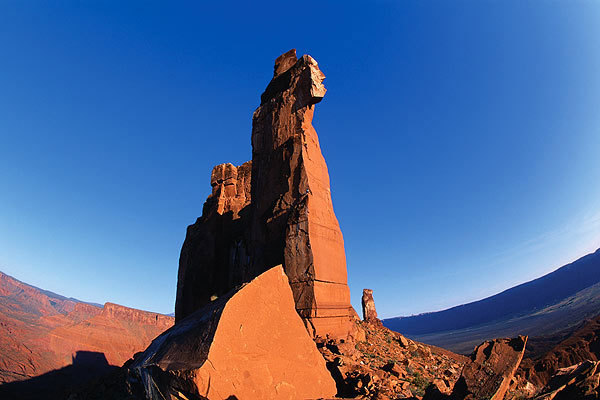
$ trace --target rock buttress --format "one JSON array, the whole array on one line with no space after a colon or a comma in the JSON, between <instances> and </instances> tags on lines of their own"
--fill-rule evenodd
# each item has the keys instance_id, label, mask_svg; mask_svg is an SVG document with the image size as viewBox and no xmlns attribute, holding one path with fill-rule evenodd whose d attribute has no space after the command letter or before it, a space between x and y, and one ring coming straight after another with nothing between
<instances>
[{"instance_id":1,"label":"rock buttress","mask_svg":"<svg viewBox=\"0 0 600 400\"><path fill-rule=\"evenodd\" d=\"M230 164L215 167L212 176L213 193L208 198L201 218L188 229L180 260L176 315L177 321L241 282L245 282L276 265L283 265L293 291L296 308L310 333L315 336L346 337L352 329L350 300L343 237L333 210L328 172L312 122L315 106L325 95L326 90L322 83L325 77L312 57L305 55L298 60L294 49L276 59L274 76L261 97L261 104L254 113L252 127L252 162L237 168ZM244 167L243 200L239 198L240 168ZM215 175L221 177L223 183L215 182Z\"/></svg>"},{"instance_id":2,"label":"rock buttress","mask_svg":"<svg viewBox=\"0 0 600 400\"><path fill-rule=\"evenodd\" d=\"M254 252L252 261L259 265L272 266L282 262L291 284L298 313L304 318L307 328L317 335L344 336L349 328L350 302L343 237L333 210L327 166L321 152L317 135L312 123L315 106L325 95L326 90L322 83L325 77L312 57L305 55L297 61L295 51L291 51L276 59L275 74L261 98L261 104L253 116L252 139L252 219L250 239Z\"/></svg>"},{"instance_id":3,"label":"rock buttress","mask_svg":"<svg viewBox=\"0 0 600 400\"><path fill-rule=\"evenodd\" d=\"M186 237L180 255L175 313L177 321L190 314L200 307L229 291L234 287L253 278L247 267L248 256L245 243L244 234L248 222L247 213L249 211L251 162L247 162L238 167L228 164L217 165L213 170L211 176L212 193L208 197L204 205L202 216L192 225L188 227Z\"/></svg>"}]
</instances>

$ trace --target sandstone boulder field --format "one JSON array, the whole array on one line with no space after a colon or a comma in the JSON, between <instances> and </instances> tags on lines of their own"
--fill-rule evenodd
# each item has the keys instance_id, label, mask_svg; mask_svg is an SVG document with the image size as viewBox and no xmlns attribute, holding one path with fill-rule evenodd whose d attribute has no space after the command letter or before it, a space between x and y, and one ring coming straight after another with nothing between
<instances>
[{"instance_id":1,"label":"sandstone boulder field","mask_svg":"<svg viewBox=\"0 0 600 400\"><path fill-rule=\"evenodd\" d=\"M578 399L582 400L593 399L598 399L600 395L599 387L600 375L599 361L593 361L587 360L577 364L559 369L542 391L535 398L535 400L565 400Z\"/></svg>"},{"instance_id":2,"label":"sandstone boulder field","mask_svg":"<svg viewBox=\"0 0 600 400\"><path fill-rule=\"evenodd\" d=\"M599 376L600 371L583 369L577 370L572 366L593 363L597 363L600 359L600 316L591 320L586 321L573 333L539 357L524 359L516 374L516 381L513 386L512 390L515 396L529 396L533 394L542 392L549 393L558 389L556 385L558 381L562 382L567 370L569 376L575 374L581 377L583 375ZM555 375L562 376L559 380L554 379ZM570 389L560 394L570 393ZM598 386L591 388L597 390Z\"/></svg>"}]
</instances>

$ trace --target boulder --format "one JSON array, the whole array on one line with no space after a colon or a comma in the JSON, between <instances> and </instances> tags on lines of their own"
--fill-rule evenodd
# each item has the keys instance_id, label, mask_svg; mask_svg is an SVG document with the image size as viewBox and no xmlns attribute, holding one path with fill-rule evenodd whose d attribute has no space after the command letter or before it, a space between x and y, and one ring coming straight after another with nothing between
<instances>
[{"instance_id":1,"label":"boulder","mask_svg":"<svg viewBox=\"0 0 600 400\"><path fill-rule=\"evenodd\" d=\"M201 307L243 282L247 282L273 266L282 265L292 288L296 308L311 336L341 338L351 336L353 327L343 237L333 210L327 166L322 155L317 134L312 124L315 106L325 95L326 90L322 83L325 77L312 57L305 55L298 59L294 49L276 59L273 78L262 95L260 105L253 114L252 131L252 161L237 167L227 163L215 167L211 176L212 193L205 203L202 216L188 229L180 259L176 304L176 321L180 321Z\"/></svg>"},{"instance_id":2,"label":"boulder","mask_svg":"<svg viewBox=\"0 0 600 400\"><path fill-rule=\"evenodd\" d=\"M487 341L476 347L470 357L470 361L464 366L459 379L455 385L451 395L451 399L477 399L502 400L523 357L527 340L526 335L511 339L496 339Z\"/></svg>"},{"instance_id":3,"label":"boulder","mask_svg":"<svg viewBox=\"0 0 600 400\"><path fill-rule=\"evenodd\" d=\"M399 378L405 378L407 375L407 373L401 365L393 361L389 361L382 369Z\"/></svg>"},{"instance_id":4,"label":"boulder","mask_svg":"<svg viewBox=\"0 0 600 400\"><path fill-rule=\"evenodd\" d=\"M588 360L568 367L559 369L557 373L551 378L548 384L534 400L556 400L585 399L596 399L600 398L600 370L599 366L600 362Z\"/></svg>"},{"instance_id":5,"label":"boulder","mask_svg":"<svg viewBox=\"0 0 600 400\"><path fill-rule=\"evenodd\" d=\"M253 280L209 303L184 319L153 341L149 348L134 361L130 368L142 382L148 398L173 399L187 398L228 399L304 399L332 397L336 394L336 386L315 344L307 332L295 308L293 295L283 268L279 265L265 272Z\"/></svg>"}]
</instances>

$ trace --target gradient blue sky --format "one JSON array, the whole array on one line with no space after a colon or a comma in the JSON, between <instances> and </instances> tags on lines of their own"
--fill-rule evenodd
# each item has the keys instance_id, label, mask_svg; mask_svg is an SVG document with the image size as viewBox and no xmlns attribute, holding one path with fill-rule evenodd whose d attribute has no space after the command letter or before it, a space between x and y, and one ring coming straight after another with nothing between
<instances>
[{"instance_id":1,"label":"gradient blue sky","mask_svg":"<svg viewBox=\"0 0 600 400\"><path fill-rule=\"evenodd\" d=\"M334 207L344 233L353 305L358 308L363 287L373 288L381 317L432 311L481 298L544 274L600 246L600 3L591 1L517 1L480 1L298 2L201 4L197 2L87 2L3 1L0 7L0 270L26 282L69 296L101 303L108 301L165 313L173 311L179 251L188 225L196 221L209 190L211 166L224 162L241 163L251 158L251 115L272 75L273 59L293 47L314 57L326 74L327 96L317 107L314 121L331 176Z\"/></svg>"}]
</instances>

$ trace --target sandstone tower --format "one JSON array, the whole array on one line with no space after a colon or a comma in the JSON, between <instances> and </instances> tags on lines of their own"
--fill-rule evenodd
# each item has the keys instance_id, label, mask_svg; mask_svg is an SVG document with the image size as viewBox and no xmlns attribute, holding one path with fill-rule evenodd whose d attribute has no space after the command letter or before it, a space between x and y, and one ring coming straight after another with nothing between
<instances>
[{"instance_id":1,"label":"sandstone tower","mask_svg":"<svg viewBox=\"0 0 600 400\"><path fill-rule=\"evenodd\" d=\"M312 123L315 106L325 95L326 90L322 83L325 77L312 57L305 55L298 60L294 49L276 58L273 78L262 95L260 105L254 113L252 128L252 160L238 167L231 164L221 164L214 168L211 177L212 192L205 203L202 216L188 228L180 259L176 305L176 322L200 307L274 266L282 264L291 286L297 311L303 319L308 330L313 336L345 337L351 331L351 309L343 237L333 210L327 166L321 152L317 135Z\"/></svg>"}]
</instances>

